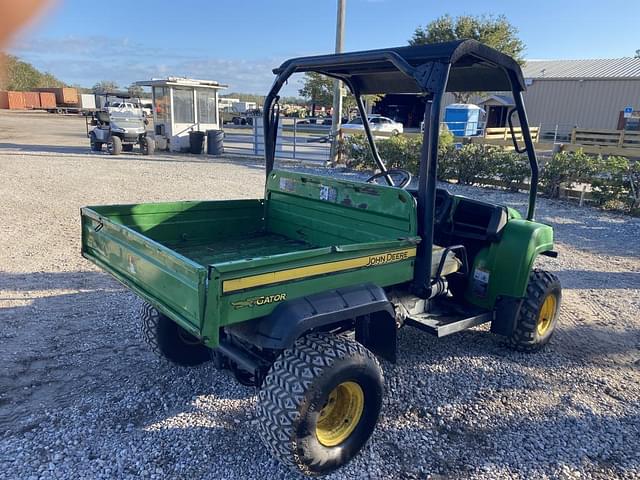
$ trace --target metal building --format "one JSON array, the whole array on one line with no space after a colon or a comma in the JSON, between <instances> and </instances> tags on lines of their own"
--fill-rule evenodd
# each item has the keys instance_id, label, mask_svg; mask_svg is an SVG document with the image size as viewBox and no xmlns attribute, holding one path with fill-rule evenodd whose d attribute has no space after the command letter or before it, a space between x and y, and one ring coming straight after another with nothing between
<instances>
[{"instance_id":1,"label":"metal building","mask_svg":"<svg viewBox=\"0 0 640 480\"><path fill-rule=\"evenodd\" d=\"M541 125L543 131L550 131L557 125L563 130L574 127L600 129L636 129L627 123L640 117L640 58L621 58L613 59L528 61L522 70L528 85L525 100L531 125ZM630 107L635 114L624 116L625 107Z\"/></svg>"},{"instance_id":2,"label":"metal building","mask_svg":"<svg viewBox=\"0 0 640 480\"><path fill-rule=\"evenodd\" d=\"M558 60L530 60L522 67L527 84L525 99L529 119L531 126L540 126L542 135L556 134L562 137L567 136L574 127L586 129L617 129L640 130L640 58L620 58L614 59ZM424 111L424 98L408 98L397 95L388 95L374 107L374 112L389 116L404 123L406 127L418 127ZM496 92L492 95L479 98L471 98L470 102L481 106L486 112L485 119L487 127L506 127L506 113L514 105L510 95L502 92ZM452 94L446 94L442 107L457 101ZM633 113L623 113L629 106Z\"/></svg>"}]
</instances>

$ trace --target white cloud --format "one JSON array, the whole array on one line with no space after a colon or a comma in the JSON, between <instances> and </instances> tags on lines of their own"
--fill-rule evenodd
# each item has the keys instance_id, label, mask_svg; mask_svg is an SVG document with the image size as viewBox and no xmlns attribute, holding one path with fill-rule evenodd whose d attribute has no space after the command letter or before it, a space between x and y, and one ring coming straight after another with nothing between
<instances>
[{"instance_id":1,"label":"white cloud","mask_svg":"<svg viewBox=\"0 0 640 480\"><path fill-rule=\"evenodd\" d=\"M255 93L266 93L273 80L272 69L280 64L285 58L260 58L248 60L233 60L209 56L201 53L181 52L164 48L156 48L132 41L127 38L113 38L106 36L91 36L87 37L70 36L59 38L36 38L22 39L11 49L12 53L33 64L38 68L52 73L67 83L91 86L101 80L113 80L123 87L135 81L170 75L176 75L215 80L229 85L229 91L235 91ZM284 94L292 95L297 93L297 84L293 81L290 86L285 87Z\"/></svg>"}]
</instances>

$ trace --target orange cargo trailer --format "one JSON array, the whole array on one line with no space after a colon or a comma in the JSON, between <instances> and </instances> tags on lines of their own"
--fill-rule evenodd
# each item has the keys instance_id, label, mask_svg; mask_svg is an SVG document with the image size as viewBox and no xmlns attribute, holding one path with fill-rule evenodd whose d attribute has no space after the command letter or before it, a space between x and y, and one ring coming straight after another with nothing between
<instances>
[{"instance_id":1,"label":"orange cargo trailer","mask_svg":"<svg viewBox=\"0 0 640 480\"><path fill-rule=\"evenodd\" d=\"M25 107L28 109L40 109L41 107L40 94L37 92L23 92Z\"/></svg>"},{"instance_id":2,"label":"orange cargo trailer","mask_svg":"<svg viewBox=\"0 0 640 480\"><path fill-rule=\"evenodd\" d=\"M50 92L55 94L56 100L58 106L63 106L74 105L78 104L78 96L77 89L70 87L61 87L57 88L38 88L33 90L40 92Z\"/></svg>"},{"instance_id":3,"label":"orange cargo trailer","mask_svg":"<svg viewBox=\"0 0 640 480\"><path fill-rule=\"evenodd\" d=\"M56 110L56 98L54 93L48 92L39 92L40 102L41 108L47 110Z\"/></svg>"},{"instance_id":4,"label":"orange cargo trailer","mask_svg":"<svg viewBox=\"0 0 640 480\"><path fill-rule=\"evenodd\" d=\"M7 109L25 109L25 101L24 97L23 92L11 91L2 91L0 94L0 108Z\"/></svg>"}]
</instances>

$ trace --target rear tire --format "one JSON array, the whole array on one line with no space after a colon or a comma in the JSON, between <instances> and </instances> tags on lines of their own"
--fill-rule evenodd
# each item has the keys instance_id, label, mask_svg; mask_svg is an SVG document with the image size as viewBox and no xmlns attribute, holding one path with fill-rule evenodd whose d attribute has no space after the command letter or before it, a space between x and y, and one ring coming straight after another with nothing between
<instances>
[{"instance_id":1,"label":"rear tire","mask_svg":"<svg viewBox=\"0 0 640 480\"><path fill-rule=\"evenodd\" d=\"M210 349L168 317L161 313L152 305L145 303L142 308L141 313L143 338L152 351L157 355L179 365L188 366L195 366L211 360L211 353Z\"/></svg>"},{"instance_id":2,"label":"rear tire","mask_svg":"<svg viewBox=\"0 0 640 480\"><path fill-rule=\"evenodd\" d=\"M519 351L532 352L539 350L549 342L557 325L561 301L561 284L556 276L543 270L536 269L531 272L527 289L526 296L516 319L514 330L508 340L509 346Z\"/></svg>"},{"instance_id":3,"label":"rear tire","mask_svg":"<svg viewBox=\"0 0 640 480\"><path fill-rule=\"evenodd\" d=\"M120 138L116 136L110 136L107 144L107 148L108 152L112 155L119 155L122 151L122 142Z\"/></svg>"},{"instance_id":4,"label":"rear tire","mask_svg":"<svg viewBox=\"0 0 640 480\"><path fill-rule=\"evenodd\" d=\"M382 404L383 390L383 378L381 369L374 355L359 343L345 338L326 334L311 334L297 340L293 347L284 351L271 367L260 392L257 410L259 434L264 444L280 462L298 472L308 475L321 475L326 474L346 464L357 454L367 441L375 428Z\"/></svg>"},{"instance_id":5,"label":"rear tire","mask_svg":"<svg viewBox=\"0 0 640 480\"><path fill-rule=\"evenodd\" d=\"M143 154L146 155L153 155L155 151L155 140L147 137L147 138L143 139L141 143L141 149Z\"/></svg>"},{"instance_id":6,"label":"rear tire","mask_svg":"<svg viewBox=\"0 0 640 480\"><path fill-rule=\"evenodd\" d=\"M90 137L90 143L91 151L99 152L102 151L102 142L97 141L96 135L93 133L91 133L89 139Z\"/></svg>"}]
</instances>

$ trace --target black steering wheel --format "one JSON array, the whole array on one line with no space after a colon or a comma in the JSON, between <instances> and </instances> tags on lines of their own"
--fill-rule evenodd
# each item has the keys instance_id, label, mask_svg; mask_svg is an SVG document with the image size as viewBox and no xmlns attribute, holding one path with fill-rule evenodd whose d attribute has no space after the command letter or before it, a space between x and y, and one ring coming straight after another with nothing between
<instances>
[{"instance_id":1,"label":"black steering wheel","mask_svg":"<svg viewBox=\"0 0 640 480\"><path fill-rule=\"evenodd\" d=\"M409 171L402 169L397 168L393 169L389 169L385 174L385 172L380 172L375 174L366 180L366 183L378 183L375 181L388 175L393 177L394 176L400 176L399 182L394 181L395 187L402 188L406 188L412 180L412 175Z\"/></svg>"}]
</instances>

